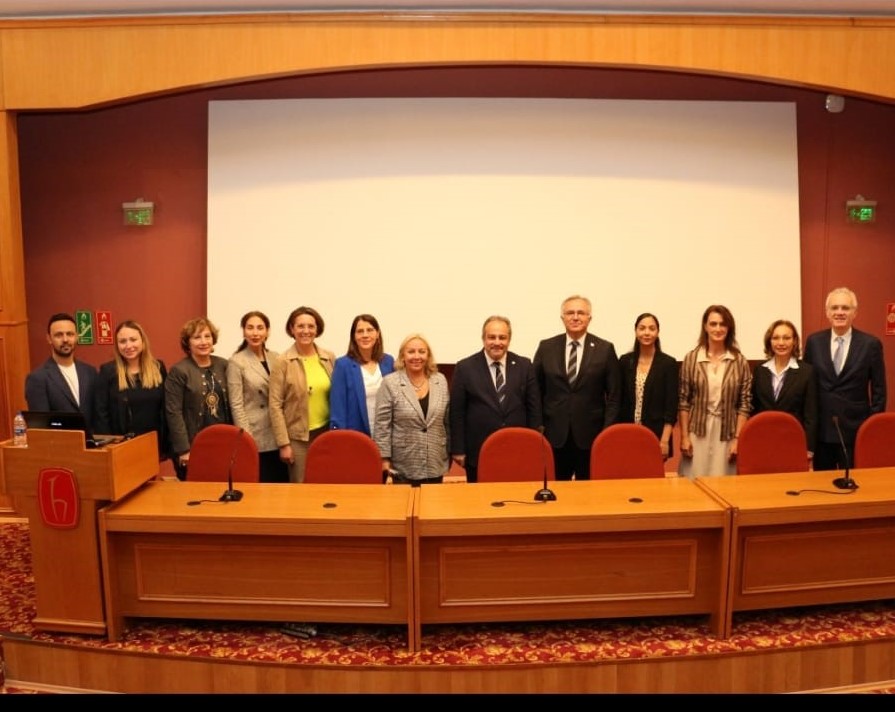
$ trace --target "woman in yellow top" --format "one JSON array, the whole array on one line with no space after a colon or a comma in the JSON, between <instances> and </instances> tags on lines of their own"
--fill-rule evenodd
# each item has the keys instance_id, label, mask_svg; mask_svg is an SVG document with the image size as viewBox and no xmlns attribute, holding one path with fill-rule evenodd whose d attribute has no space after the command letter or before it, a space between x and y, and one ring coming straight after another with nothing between
<instances>
[{"instance_id":1,"label":"woman in yellow top","mask_svg":"<svg viewBox=\"0 0 895 712\"><path fill-rule=\"evenodd\" d=\"M270 420L280 457L288 466L290 482L303 482L306 456L309 445L320 433L329 429L329 394L333 367L335 358L333 352L318 346L315 339L324 332L324 321L318 312L311 307L303 306L292 311L286 323L286 333L294 338L294 343L272 366L269 385Z\"/></svg>"}]
</instances>

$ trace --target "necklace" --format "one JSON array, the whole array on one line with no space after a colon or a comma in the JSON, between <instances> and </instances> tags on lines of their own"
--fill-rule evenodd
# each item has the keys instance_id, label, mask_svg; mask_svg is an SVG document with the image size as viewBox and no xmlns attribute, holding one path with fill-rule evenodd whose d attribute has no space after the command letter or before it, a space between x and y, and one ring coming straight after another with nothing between
<instances>
[{"instance_id":1,"label":"necklace","mask_svg":"<svg viewBox=\"0 0 895 712\"><path fill-rule=\"evenodd\" d=\"M425 386L426 386L428 382L428 378L424 378L424 379L420 385L415 384L409 376L408 375L408 379L417 391L423 390Z\"/></svg>"}]
</instances>

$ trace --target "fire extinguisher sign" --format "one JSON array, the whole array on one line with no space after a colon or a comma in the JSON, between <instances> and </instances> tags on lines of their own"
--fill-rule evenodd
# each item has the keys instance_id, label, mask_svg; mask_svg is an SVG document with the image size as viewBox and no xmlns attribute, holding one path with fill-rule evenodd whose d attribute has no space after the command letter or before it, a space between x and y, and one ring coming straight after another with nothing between
<instances>
[{"instance_id":1,"label":"fire extinguisher sign","mask_svg":"<svg viewBox=\"0 0 895 712\"><path fill-rule=\"evenodd\" d=\"M112 319L110 311L95 311L96 339L97 345L113 345Z\"/></svg>"}]
</instances>

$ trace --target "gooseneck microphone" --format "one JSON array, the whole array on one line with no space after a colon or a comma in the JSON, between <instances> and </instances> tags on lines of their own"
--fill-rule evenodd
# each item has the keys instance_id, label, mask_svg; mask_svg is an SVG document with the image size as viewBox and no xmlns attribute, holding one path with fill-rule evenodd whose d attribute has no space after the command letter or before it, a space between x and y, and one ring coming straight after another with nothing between
<instances>
[{"instance_id":1,"label":"gooseneck microphone","mask_svg":"<svg viewBox=\"0 0 895 712\"><path fill-rule=\"evenodd\" d=\"M240 427L238 431L232 452L227 474L228 478L228 489L220 496L219 501L226 502L235 502L240 501L243 497L243 492L233 488L233 471L241 440L244 432L244 428Z\"/></svg>"},{"instance_id":2,"label":"gooseneck microphone","mask_svg":"<svg viewBox=\"0 0 895 712\"><path fill-rule=\"evenodd\" d=\"M846 490L854 490L858 489L858 484L850 477L849 455L840 426L838 416L834 415L832 419L834 425L838 436L844 459L844 476L834 479L832 483L836 488Z\"/></svg>"},{"instance_id":3,"label":"gooseneck microphone","mask_svg":"<svg viewBox=\"0 0 895 712\"><path fill-rule=\"evenodd\" d=\"M557 498L554 492L548 488L547 456L545 448L550 447L549 443L542 434L542 450L543 472L543 487L537 491L534 497L535 501L545 502L552 501L556 501Z\"/></svg>"}]
</instances>

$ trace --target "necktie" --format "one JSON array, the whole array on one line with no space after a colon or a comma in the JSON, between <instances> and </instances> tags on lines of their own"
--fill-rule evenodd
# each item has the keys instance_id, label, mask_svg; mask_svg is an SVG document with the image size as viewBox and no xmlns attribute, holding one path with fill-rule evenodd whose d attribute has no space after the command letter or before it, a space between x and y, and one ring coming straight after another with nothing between
<instances>
[{"instance_id":1,"label":"necktie","mask_svg":"<svg viewBox=\"0 0 895 712\"><path fill-rule=\"evenodd\" d=\"M834 368L836 375L840 374L843 366L844 356L844 337L838 335L835 340L837 344L833 359Z\"/></svg>"},{"instance_id":2,"label":"necktie","mask_svg":"<svg viewBox=\"0 0 895 712\"><path fill-rule=\"evenodd\" d=\"M575 380L577 373L577 355L578 341L572 341L570 345L570 353L568 362L567 371L569 382L573 382Z\"/></svg>"},{"instance_id":3,"label":"necktie","mask_svg":"<svg viewBox=\"0 0 895 712\"><path fill-rule=\"evenodd\" d=\"M503 403L506 396L505 387L505 382L500 363L494 361L493 366L495 370L495 385L499 402Z\"/></svg>"},{"instance_id":4,"label":"necktie","mask_svg":"<svg viewBox=\"0 0 895 712\"><path fill-rule=\"evenodd\" d=\"M786 372L784 371L780 378L776 380L773 388L775 401L779 398L779 396L785 377Z\"/></svg>"}]
</instances>

